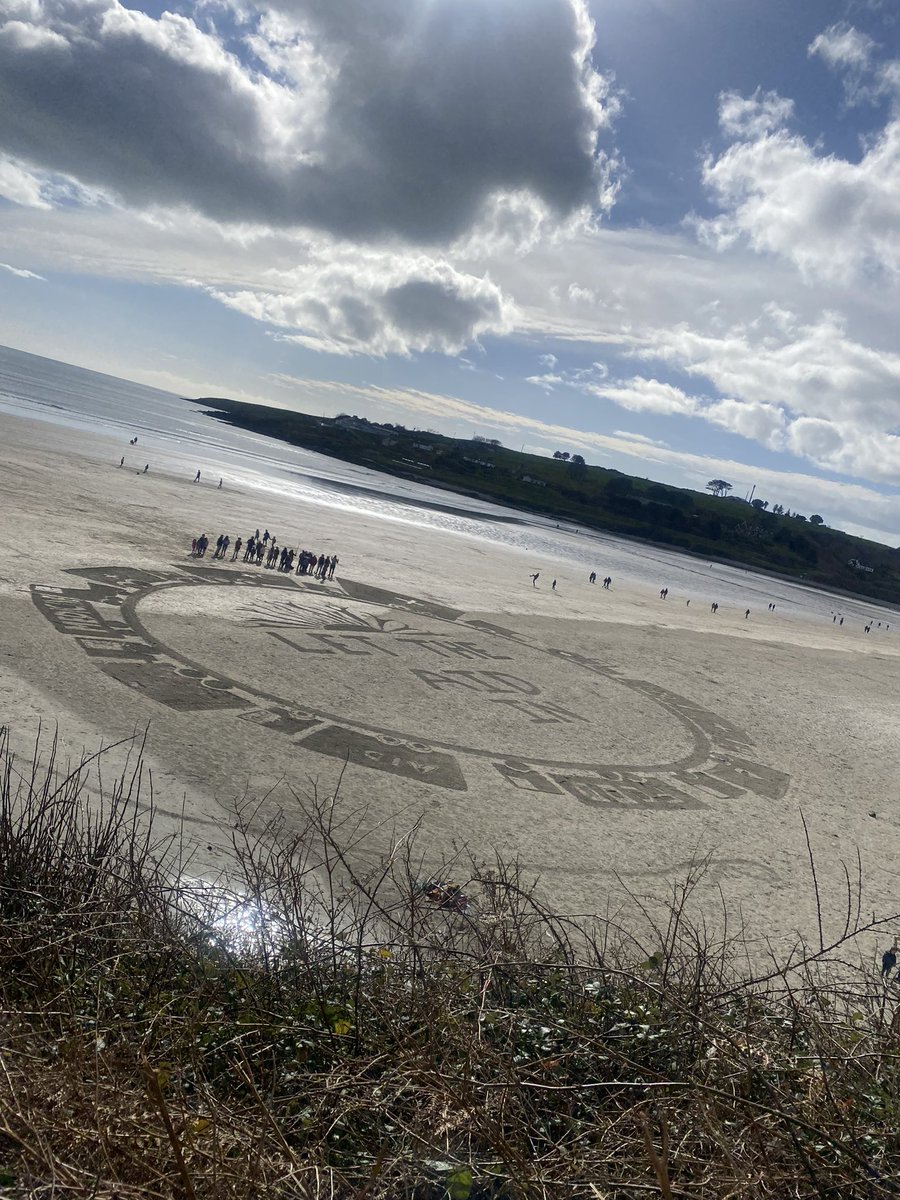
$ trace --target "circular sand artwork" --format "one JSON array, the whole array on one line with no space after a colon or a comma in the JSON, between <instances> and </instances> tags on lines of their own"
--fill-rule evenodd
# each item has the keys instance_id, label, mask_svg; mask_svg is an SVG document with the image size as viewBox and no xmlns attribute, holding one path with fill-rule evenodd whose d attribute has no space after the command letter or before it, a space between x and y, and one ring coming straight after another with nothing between
<instances>
[{"instance_id":1,"label":"circular sand artwork","mask_svg":"<svg viewBox=\"0 0 900 1200\"><path fill-rule=\"evenodd\" d=\"M194 561L161 572L99 567L68 572L87 581L87 587L32 586L33 602L61 633L74 638L103 673L150 701L180 711L231 716L289 738L302 750L444 789L466 791L473 771L487 771L505 789L571 795L590 807L637 806L666 810L702 807L717 797L733 799L750 793L774 800L784 796L790 777L758 762L746 733L692 701L567 644L547 646L522 633L427 600L344 579L323 584L308 578Z\"/></svg>"}]
</instances>

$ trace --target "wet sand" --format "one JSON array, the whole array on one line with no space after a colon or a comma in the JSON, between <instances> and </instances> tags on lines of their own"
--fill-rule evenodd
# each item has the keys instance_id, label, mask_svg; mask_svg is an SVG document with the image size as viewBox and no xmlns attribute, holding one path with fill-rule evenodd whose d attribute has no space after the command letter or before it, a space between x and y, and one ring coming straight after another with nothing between
<instances>
[{"instance_id":1,"label":"wet sand","mask_svg":"<svg viewBox=\"0 0 900 1200\"><path fill-rule=\"evenodd\" d=\"M156 459L149 474L127 444L0 414L0 717L21 745L32 742L37 722L58 722L64 745L74 754L149 728L148 757L162 820L185 820L198 871L213 872L224 862L236 803L259 797L258 826L283 807L289 828L298 810L291 791L332 790L341 774L341 811L368 810L373 851L389 847L392 831L422 820L422 847L433 862L455 846L519 856L550 900L567 911L604 913L626 903L626 892L659 897L699 854L711 859L697 899L717 914L723 902L758 937L815 932L815 916L800 809L809 824L827 916L842 925L846 890L839 860L864 856L865 911L894 912L900 827L895 766L900 755L900 628L865 633L856 613L841 628L823 613L822 597L807 611L767 612L767 581L748 575L745 600L735 595L712 615L700 574L689 605L672 588L665 602L647 582L615 577L611 591L588 584L586 569L452 533L311 504L245 487L194 485L182 458ZM201 532L245 537L257 527L273 530L280 543L341 556L336 580L328 585L234 563L190 559L190 540Z\"/></svg>"}]
</instances>

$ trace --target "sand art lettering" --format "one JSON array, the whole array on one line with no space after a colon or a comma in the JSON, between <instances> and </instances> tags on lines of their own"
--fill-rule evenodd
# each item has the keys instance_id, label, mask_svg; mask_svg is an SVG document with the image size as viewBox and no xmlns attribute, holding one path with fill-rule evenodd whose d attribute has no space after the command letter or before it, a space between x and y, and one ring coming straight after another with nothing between
<instances>
[{"instance_id":1,"label":"sand art lettering","mask_svg":"<svg viewBox=\"0 0 900 1200\"><path fill-rule=\"evenodd\" d=\"M181 713L215 713L289 739L296 749L434 787L465 793L476 778L482 788L498 784L497 802L532 793L596 809L688 810L754 797L775 802L785 796L791 777L755 759L749 735L718 715L656 683L631 677L612 662L564 648L545 647L525 634L445 606L350 580L333 586L192 563L161 572L110 566L67 571L85 584L77 587L31 586L33 604L61 636L71 637L102 673L143 699ZM153 632L167 606L189 593L195 614L221 602L221 587L228 587L226 613L251 651L243 666L221 653L221 637L206 641L194 631L183 646L171 621L164 637ZM630 754L635 761L614 764L595 760L605 746L607 754ZM256 684L263 661L265 689ZM373 697L394 696L386 706Z\"/></svg>"}]
</instances>

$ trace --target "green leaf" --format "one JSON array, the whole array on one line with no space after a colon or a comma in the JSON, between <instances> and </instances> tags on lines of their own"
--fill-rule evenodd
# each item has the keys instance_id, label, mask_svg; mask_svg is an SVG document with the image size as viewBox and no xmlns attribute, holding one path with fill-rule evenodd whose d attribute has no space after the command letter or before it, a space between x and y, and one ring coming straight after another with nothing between
<instances>
[{"instance_id":1,"label":"green leaf","mask_svg":"<svg viewBox=\"0 0 900 1200\"><path fill-rule=\"evenodd\" d=\"M452 1172L446 1180L450 1200L468 1200L471 1193L473 1178L472 1170L464 1166Z\"/></svg>"}]
</instances>

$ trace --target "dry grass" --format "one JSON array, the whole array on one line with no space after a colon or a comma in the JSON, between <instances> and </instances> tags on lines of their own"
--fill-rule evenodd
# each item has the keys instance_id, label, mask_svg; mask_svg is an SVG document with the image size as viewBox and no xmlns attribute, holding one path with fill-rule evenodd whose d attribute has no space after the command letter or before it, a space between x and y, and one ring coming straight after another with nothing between
<instances>
[{"instance_id":1,"label":"dry grass","mask_svg":"<svg viewBox=\"0 0 900 1200\"><path fill-rule=\"evenodd\" d=\"M62 1198L205 1197L504 1200L535 1197L644 1198L882 1197L900 1194L900 1057L894 999L871 968L851 958L860 923L861 882L849 883L847 917L831 938L823 921L815 943L751 979L739 939L715 937L688 914L701 865L674 891L667 919L642 944L602 923L588 929L547 912L514 864L457 862L450 868L471 899L465 913L437 906L422 893L415 829L397 839L392 855L359 875L366 835L365 814L339 817L332 797L297 796L307 827L290 838L278 823L252 837L252 813L238 814L230 879L202 889L191 878L177 841L157 842L140 754L112 785L102 780L103 755L66 769L50 744L17 763L0 733L0 1195Z\"/></svg>"}]
</instances>

